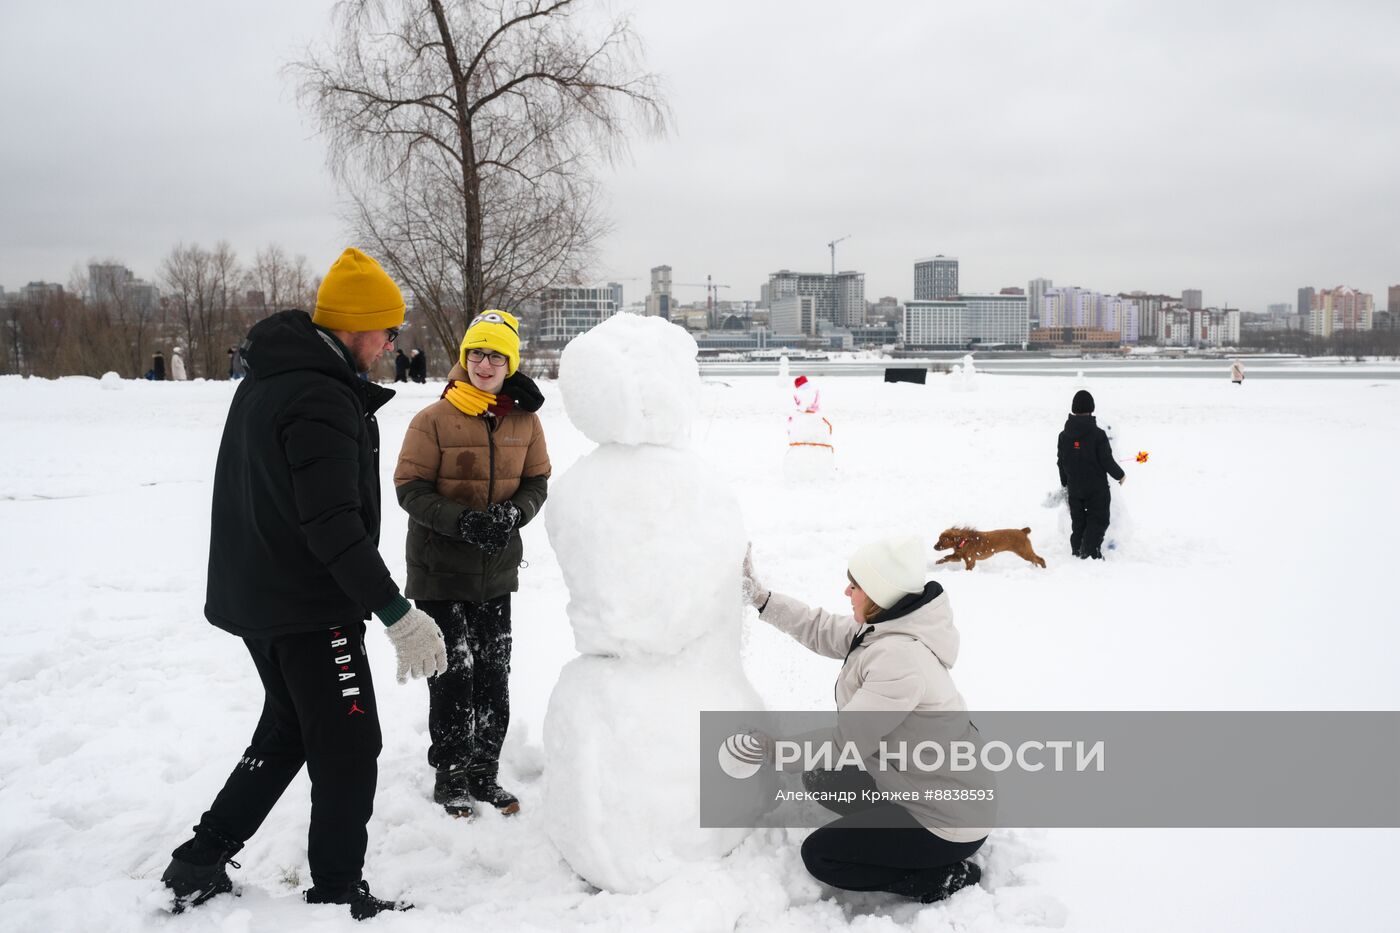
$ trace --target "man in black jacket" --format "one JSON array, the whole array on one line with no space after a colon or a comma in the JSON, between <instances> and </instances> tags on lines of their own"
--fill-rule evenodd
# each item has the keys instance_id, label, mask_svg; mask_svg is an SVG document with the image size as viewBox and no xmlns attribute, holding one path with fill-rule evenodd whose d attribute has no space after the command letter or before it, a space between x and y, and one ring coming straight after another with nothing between
<instances>
[{"instance_id":1,"label":"man in black jacket","mask_svg":"<svg viewBox=\"0 0 1400 933\"><path fill-rule=\"evenodd\" d=\"M1073 396L1071 413L1058 439L1058 466L1061 485L1066 489L1072 524L1071 543L1072 553L1081 558L1102 559L1101 546L1110 521L1110 491L1106 477L1112 476L1121 486L1126 475L1114 459L1107 434L1095 424L1093 396L1081 389Z\"/></svg>"},{"instance_id":2,"label":"man in black jacket","mask_svg":"<svg viewBox=\"0 0 1400 933\"><path fill-rule=\"evenodd\" d=\"M313 886L304 894L308 902L347 904L356 919L408 906L374 898L361 878L382 738L365 646L365 619L373 611L396 647L399 682L446 671L445 643L434 621L404 600L377 550L380 519L377 411L395 392L358 378L391 345L404 318L404 302L396 285L370 257L348 248L322 280L313 317L298 310L282 311L254 325L242 347L249 375L240 383L229 411L214 473L206 616L212 624L243 639L265 690L265 705L249 746L189 840L176 849L163 880L176 896L176 912L233 888L224 866L256 831L304 763L313 783L308 855Z\"/></svg>"}]
</instances>

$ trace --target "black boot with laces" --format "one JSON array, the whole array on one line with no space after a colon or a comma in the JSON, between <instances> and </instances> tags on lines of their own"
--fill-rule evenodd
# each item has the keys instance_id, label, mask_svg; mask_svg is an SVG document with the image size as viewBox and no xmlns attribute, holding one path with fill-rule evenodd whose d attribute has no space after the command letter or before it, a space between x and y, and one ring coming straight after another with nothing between
<instances>
[{"instance_id":1,"label":"black boot with laces","mask_svg":"<svg viewBox=\"0 0 1400 933\"><path fill-rule=\"evenodd\" d=\"M471 797L480 802L488 804L504 815L511 815L520 811L518 798L502 788L498 782L498 770L495 766L490 768L470 769L468 777L468 785Z\"/></svg>"},{"instance_id":2,"label":"black boot with laces","mask_svg":"<svg viewBox=\"0 0 1400 933\"><path fill-rule=\"evenodd\" d=\"M309 904L345 904L349 906L351 915L357 921L373 917L380 913L390 911L405 911L413 909L413 905L405 902L383 900L372 895L366 881L360 881L355 884L336 886L315 885L303 892L304 900Z\"/></svg>"},{"instance_id":3,"label":"black boot with laces","mask_svg":"<svg viewBox=\"0 0 1400 933\"><path fill-rule=\"evenodd\" d=\"M197 906L219 894L233 892L233 884L224 866L242 867L231 858L242 848L242 843L203 827L195 827L195 836L178 847L172 854L172 860L162 876L162 882L174 895L172 913L181 913L186 907Z\"/></svg>"}]
</instances>

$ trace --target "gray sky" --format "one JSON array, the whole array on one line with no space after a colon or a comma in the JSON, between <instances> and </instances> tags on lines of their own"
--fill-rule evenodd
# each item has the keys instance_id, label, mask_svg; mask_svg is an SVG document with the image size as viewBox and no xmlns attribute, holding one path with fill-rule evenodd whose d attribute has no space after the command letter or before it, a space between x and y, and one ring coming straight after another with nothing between
<instances>
[{"instance_id":1,"label":"gray sky","mask_svg":"<svg viewBox=\"0 0 1400 933\"><path fill-rule=\"evenodd\" d=\"M769 271L828 269L827 241L839 235L838 267L867 273L867 298L912 296L912 262L937 252L960 257L963 290L996 290L1037 276L1102 290L1202 288L1206 303L1251 309L1295 300L1297 286L1346 284L1373 292L1383 308L1386 285L1400 283L1400 5L1390 0L1310 2L1235 0L1006 0L820 2L789 0L637 0L612 6L632 10L652 68L663 75L676 122L669 136L635 141L630 156L606 172L614 224L597 275L623 279L629 301L642 296L650 266L667 262L680 283L714 279L735 286L722 297L754 298ZM323 269L345 243L336 193L324 169L325 151L278 68L328 31L328 1L6 3L0 13L0 285L13 289L32 279L67 281L74 264L110 256L150 279L175 242L229 240L245 259L272 241ZM681 299L703 298L703 289L677 290Z\"/></svg>"}]
</instances>

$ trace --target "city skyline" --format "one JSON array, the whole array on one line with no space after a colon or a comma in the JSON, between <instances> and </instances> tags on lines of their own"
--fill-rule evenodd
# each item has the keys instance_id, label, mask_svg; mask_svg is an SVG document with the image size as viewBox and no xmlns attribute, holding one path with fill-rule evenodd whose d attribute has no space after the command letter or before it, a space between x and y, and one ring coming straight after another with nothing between
<instances>
[{"instance_id":1,"label":"city skyline","mask_svg":"<svg viewBox=\"0 0 1400 933\"><path fill-rule=\"evenodd\" d=\"M631 5L650 68L664 77L675 120L671 134L632 142L631 153L603 171L604 195L613 224L587 284L626 281L630 295L642 294L649 268L666 262L679 282L720 281L734 286L725 297L754 298L773 270L829 271L828 241L838 238L836 268L864 272L867 295L913 298L913 261L940 253L961 258L961 290L988 294L1041 277L1107 292L1203 290L1205 304L1257 311L1295 298L1298 287L1345 285L1381 296L1400 279L1390 218L1400 202L1400 135L1384 106L1400 89L1400 69L1385 47L1357 46L1344 36L1400 27L1400 8L1375 1L1316 8L1246 2L1221 11L1204 3L1070 3L1068 9L1018 5L1012 28L999 7L967 3L873 11L836 4L773 3L756 8L724 0L696 9L648 0ZM0 285L12 291L38 279L66 285L73 268L112 259L155 281L161 260L177 243L230 241L244 259L273 242L322 271L346 243L341 202L324 168L325 145L296 106L293 86L278 68L329 34L328 1L284 6L256 0L211 13L143 2L118 9L95 3L10 8L0 18L0 77L23 92L7 102L0 177L8 180L0 206ZM1112 76L1065 66L1053 51L1068 42L1114 49L1123 64ZM53 57L33 36L64 35L66 55ZM228 28L257 18L279 23L275 34ZM1093 141L1071 150L1058 141L1077 127ZM1344 133L1347 151L1305 141ZM676 286L676 301L702 300L703 289ZM928 38L940 34L964 38L928 53Z\"/></svg>"}]
</instances>

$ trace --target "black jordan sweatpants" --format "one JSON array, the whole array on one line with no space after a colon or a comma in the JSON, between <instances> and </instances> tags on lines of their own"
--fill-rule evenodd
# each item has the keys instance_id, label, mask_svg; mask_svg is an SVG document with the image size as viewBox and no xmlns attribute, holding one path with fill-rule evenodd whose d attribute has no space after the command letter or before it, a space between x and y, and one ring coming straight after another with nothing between
<instances>
[{"instance_id":1,"label":"black jordan sweatpants","mask_svg":"<svg viewBox=\"0 0 1400 933\"><path fill-rule=\"evenodd\" d=\"M248 748L199 824L238 841L246 841L256 832L304 762L312 779L308 857L313 884L336 887L360 881L367 844L367 824L372 814L382 736L364 641L365 623L356 621L343 627L293 635L244 639L265 689L264 707Z\"/></svg>"}]
</instances>

